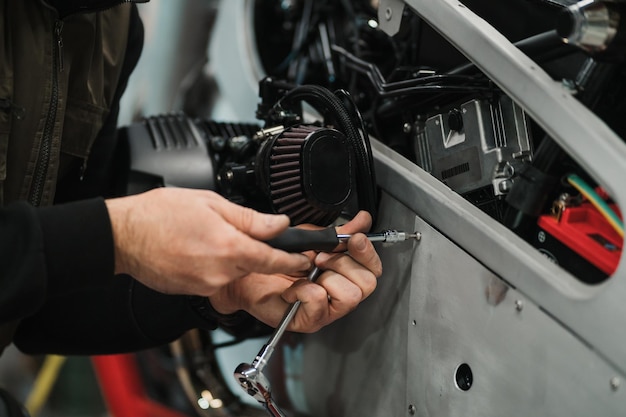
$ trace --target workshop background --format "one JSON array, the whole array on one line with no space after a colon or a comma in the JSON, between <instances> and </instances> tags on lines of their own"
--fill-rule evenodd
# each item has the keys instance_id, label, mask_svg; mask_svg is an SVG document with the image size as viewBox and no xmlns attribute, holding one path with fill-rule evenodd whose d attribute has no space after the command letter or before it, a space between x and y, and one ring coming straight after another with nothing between
<instances>
[{"instance_id":1,"label":"workshop background","mask_svg":"<svg viewBox=\"0 0 626 417\"><path fill-rule=\"evenodd\" d=\"M154 0L138 6L145 28L145 39L144 50L122 101L119 123L124 126L146 115L154 115L180 110L183 102L181 95L193 89L198 101L209 95L212 87L209 76L205 79L197 74L208 74L198 69L206 65L208 43L218 4L217 0L192 0L162 1ZM0 386L12 393L19 401L28 405L33 417L103 417L108 415L89 357L34 357L21 354L14 346L9 346L0 358Z\"/></svg>"}]
</instances>

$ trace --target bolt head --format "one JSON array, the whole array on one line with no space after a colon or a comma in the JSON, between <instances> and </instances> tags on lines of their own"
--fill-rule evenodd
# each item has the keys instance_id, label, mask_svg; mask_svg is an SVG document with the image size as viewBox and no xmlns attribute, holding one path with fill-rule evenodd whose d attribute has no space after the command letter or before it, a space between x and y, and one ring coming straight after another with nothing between
<instances>
[{"instance_id":1,"label":"bolt head","mask_svg":"<svg viewBox=\"0 0 626 417\"><path fill-rule=\"evenodd\" d=\"M502 181L498 184L498 188L501 193L508 193L512 187L512 181L508 179L503 181Z\"/></svg>"},{"instance_id":2,"label":"bolt head","mask_svg":"<svg viewBox=\"0 0 626 417\"><path fill-rule=\"evenodd\" d=\"M539 231L537 237L537 238L540 243L544 243L546 240L546 236L544 231Z\"/></svg>"},{"instance_id":3,"label":"bolt head","mask_svg":"<svg viewBox=\"0 0 626 417\"><path fill-rule=\"evenodd\" d=\"M613 377L612 379L611 377L610 384L611 388L613 391L617 391L619 388L621 384L621 383L620 379L617 377Z\"/></svg>"},{"instance_id":4,"label":"bolt head","mask_svg":"<svg viewBox=\"0 0 626 417\"><path fill-rule=\"evenodd\" d=\"M411 404L410 406L409 404L408 410L410 415L415 415L416 411L416 409L415 405Z\"/></svg>"}]
</instances>

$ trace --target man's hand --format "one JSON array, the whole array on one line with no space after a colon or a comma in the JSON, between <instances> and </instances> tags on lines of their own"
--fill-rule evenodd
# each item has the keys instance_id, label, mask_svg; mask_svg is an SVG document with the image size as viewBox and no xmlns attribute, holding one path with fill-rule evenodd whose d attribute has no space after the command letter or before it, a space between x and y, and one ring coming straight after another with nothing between
<instances>
[{"instance_id":1,"label":"man's hand","mask_svg":"<svg viewBox=\"0 0 626 417\"><path fill-rule=\"evenodd\" d=\"M108 200L106 202L111 221L115 246L115 272L129 274L150 288L166 293L210 296L226 284L252 273L297 273L310 268L310 260L302 254L291 254L275 249L260 241L275 237L289 226L288 216L263 214L230 202L214 192L175 188L161 188L138 195Z\"/></svg>"},{"instance_id":2,"label":"man's hand","mask_svg":"<svg viewBox=\"0 0 626 417\"><path fill-rule=\"evenodd\" d=\"M215 310L225 314L232 313L238 310L244 310L274 328L279 322L290 304L299 299L302 303L294 319L289 326L289 330L301 332L313 332L347 314L375 290L378 278L382 273L381 262L371 242L361 232L366 232L371 227L371 216L365 212L360 212L355 218L343 226L337 228L337 233L354 234L345 245L341 245L335 250L343 252L330 253L308 254L314 259L314 263L324 271L315 284L301 277L271 274L253 273L238 280L233 281L209 298Z\"/></svg>"}]
</instances>

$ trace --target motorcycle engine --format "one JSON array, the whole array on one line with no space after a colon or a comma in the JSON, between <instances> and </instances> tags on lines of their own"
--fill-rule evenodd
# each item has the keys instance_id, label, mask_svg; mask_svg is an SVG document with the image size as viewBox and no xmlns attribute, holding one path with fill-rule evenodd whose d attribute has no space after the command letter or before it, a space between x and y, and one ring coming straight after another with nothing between
<instances>
[{"instance_id":1,"label":"motorcycle engine","mask_svg":"<svg viewBox=\"0 0 626 417\"><path fill-rule=\"evenodd\" d=\"M120 133L125 164L129 168L119 180L118 193L125 195L137 193L156 187L171 186L214 190L234 202L262 211L289 215L293 224L309 223L319 225L330 225L350 203L375 213L375 177L368 152L369 144L367 135L357 129L358 113L346 106L338 96L328 90L318 87L289 87L269 79L261 82L262 101L258 115L266 120L265 126L246 123L226 123L203 119L193 119L183 114L175 114L150 117L121 129ZM322 122L305 123L302 107L303 102L311 102L323 115Z\"/></svg>"}]
</instances>

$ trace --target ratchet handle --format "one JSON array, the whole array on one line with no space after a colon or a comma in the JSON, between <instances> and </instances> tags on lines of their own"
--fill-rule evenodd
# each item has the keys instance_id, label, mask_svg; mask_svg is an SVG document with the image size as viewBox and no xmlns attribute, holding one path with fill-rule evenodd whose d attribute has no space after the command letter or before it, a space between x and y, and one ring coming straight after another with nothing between
<instances>
[{"instance_id":1,"label":"ratchet handle","mask_svg":"<svg viewBox=\"0 0 626 417\"><path fill-rule=\"evenodd\" d=\"M301 252L309 250L323 251L328 252L334 250L339 243L335 229L332 227L316 230L307 230L290 227L278 236L265 242L273 247L279 249L289 252Z\"/></svg>"}]
</instances>

